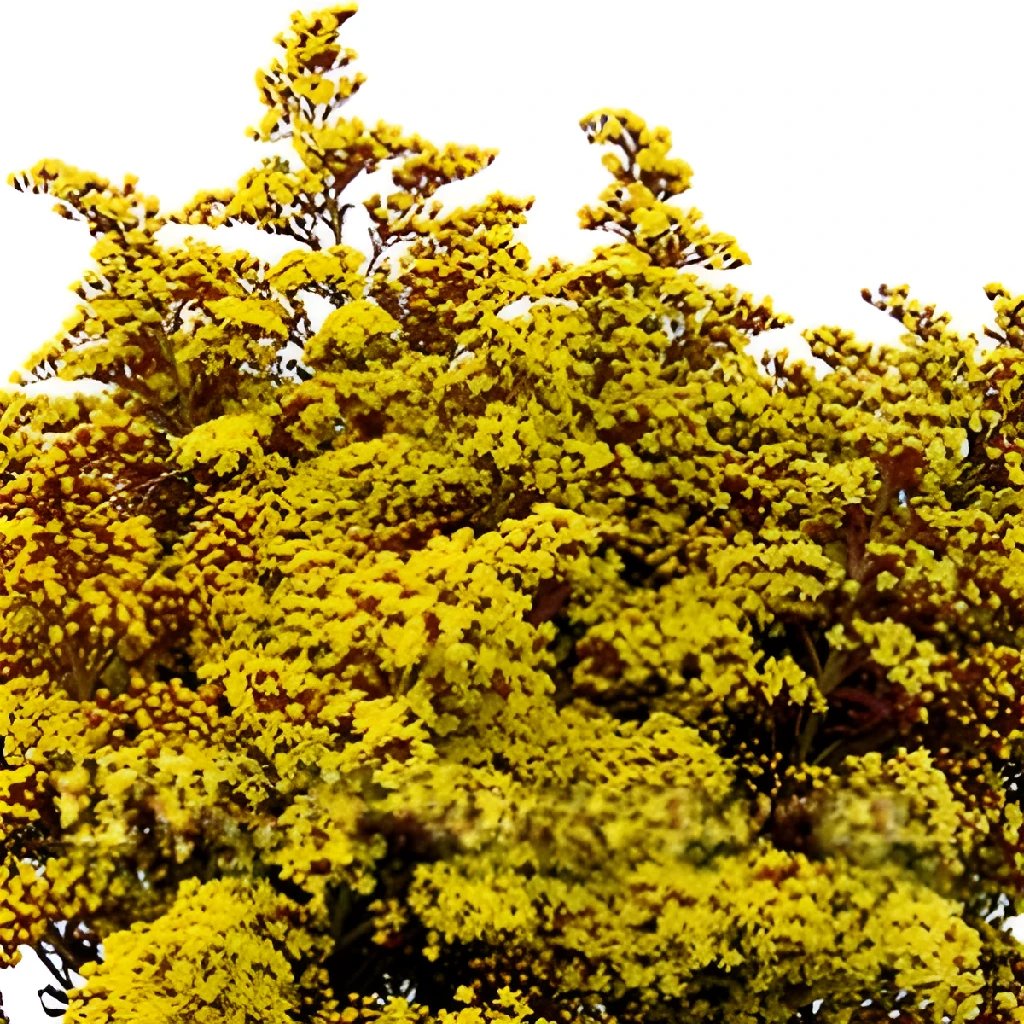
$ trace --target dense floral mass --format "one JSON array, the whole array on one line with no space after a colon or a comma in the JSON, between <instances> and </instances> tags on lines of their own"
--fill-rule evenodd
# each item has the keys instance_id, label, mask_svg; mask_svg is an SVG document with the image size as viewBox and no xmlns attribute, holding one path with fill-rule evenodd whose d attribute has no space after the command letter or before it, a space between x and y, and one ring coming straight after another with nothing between
<instances>
[{"instance_id":1,"label":"dense floral mass","mask_svg":"<svg viewBox=\"0 0 1024 1024\"><path fill-rule=\"evenodd\" d=\"M1007 1022L1024 1020L1024 955L1000 924L1018 905L1024 859L1021 777L1024 606L1024 299L992 284L995 322L981 342L896 287L866 296L905 327L901 345L879 349L835 327L808 332L814 367L781 352L755 360L747 343L788 319L710 274L747 261L737 244L678 201L692 178L667 133L622 110L599 110L581 121L611 180L580 220L603 240L586 262L534 264L517 234L531 203L498 193L463 209L444 204L445 185L485 170L496 154L473 146L442 145L339 113L364 81L338 37L353 7L294 16L277 59L256 78L266 113L253 138L294 147L172 214L136 188L48 160L11 179L16 188L46 194L96 238L77 311L26 369L25 384L57 378L105 385L69 398L24 386L0 395L0 964L13 965L27 945L51 965L50 1006L70 1023L521 1024L528 1022ZM246 224L295 243L276 263L215 244ZM167 223L192 224L203 237L168 246L159 233ZM391 185L366 199L370 173Z\"/></svg>"}]
</instances>

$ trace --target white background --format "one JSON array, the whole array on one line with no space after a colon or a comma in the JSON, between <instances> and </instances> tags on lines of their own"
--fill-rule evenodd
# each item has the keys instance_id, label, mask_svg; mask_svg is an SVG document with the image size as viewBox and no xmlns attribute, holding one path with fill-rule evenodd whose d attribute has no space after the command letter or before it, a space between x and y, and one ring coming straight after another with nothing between
<instances>
[{"instance_id":1,"label":"white background","mask_svg":"<svg viewBox=\"0 0 1024 1024\"><path fill-rule=\"evenodd\" d=\"M859 299L861 287L910 281L917 296L949 309L965 331L990 321L982 286L996 279L1024 292L1020 42L1024 37L1024 5L1005 2L758 0L515 0L367 0L343 38L360 52L368 83L348 110L368 120L386 119L438 142L452 140L501 148L503 155L459 201L495 188L538 197L527 239L538 261L554 253L582 257L592 241L575 229L575 211L604 185L605 173L575 123L598 106L626 106L673 131L677 150L696 170L689 201L703 209L712 228L734 233L755 263L732 277L797 318L783 342L797 348L799 330L824 323L845 325L876 341L893 340L899 327ZM118 0L0 1L0 172L5 175L51 155L115 178L130 170L171 209L202 188L224 187L267 152L242 133L261 116L252 73L276 52L271 38L286 27L294 0L177 0L168 4ZM73 306L68 287L87 265L90 242L83 228L48 213L49 201L0 187L0 380L57 329ZM44 1019L6 975L0 981L14 1024Z\"/></svg>"}]
</instances>

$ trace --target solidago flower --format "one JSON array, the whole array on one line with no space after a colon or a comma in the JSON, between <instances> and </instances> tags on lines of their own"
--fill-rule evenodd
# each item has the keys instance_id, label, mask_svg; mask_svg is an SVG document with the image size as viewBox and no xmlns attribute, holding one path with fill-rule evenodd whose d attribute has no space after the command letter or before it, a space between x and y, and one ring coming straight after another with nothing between
<instances>
[{"instance_id":1,"label":"solidago flower","mask_svg":"<svg viewBox=\"0 0 1024 1024\"><path fill-rule=\"evenodd\" d=\"M266 113L251 137L288 148L168 214L129 177L120 184L50 159L11 179L16 188L45 194L94 236L93 263L75 287L80 306L23 370L26 384L57 378L90 385L69 398L26 387L0 394L0 967L34 948L55 976L47 996L72 1024L510 1024L701 1021L737 1024L1024 1021L1024 958L1001 920L1018 909L1024 868L1024 298L989 284L995 319L984 346L900 285L865 294L906 333L887 349L832 326L805 332L817 369L781 350L754 360L750 340L790 322L770 303L708 274L748 262L738 243L682 201L694 180L668 132L623 109L595 110L580 123L611 179L579 219L600 236L589 259L536 265L519 234L533 201L498 193L457 208L445 188L488 168L496 154L346 117L346 104L365 82L342 38L353 5L293 15L257 85ZM282 237L290 247L273 265L231 243L236 225ZM167 245L159 232L169 222L219 229L213 238Z\"/></svg>"}]
</instances>

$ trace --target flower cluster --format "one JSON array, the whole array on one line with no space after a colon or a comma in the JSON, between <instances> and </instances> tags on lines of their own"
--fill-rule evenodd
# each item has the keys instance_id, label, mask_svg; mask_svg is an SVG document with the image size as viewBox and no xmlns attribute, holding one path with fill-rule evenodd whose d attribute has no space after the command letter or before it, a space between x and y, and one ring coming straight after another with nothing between
<instances>
[{"instance_id":1,"label":"flower cluster","mask_svg":"<svg viewBox=\"0 0 1024 1024\"><path fill-rule=\"evenodd\" d=\"M345 117L344 105L365 81L338 38L354 7L295 15L278 57L256 80L267 113L252 137L294 147L172 214L125 184L48 160L13 178L14 187L47 194L96 237L76 312L25 369L25 381L95 381L103 387L70 399L23 387L0 396L0 965L32 945L63 982L69 1022L261 1021L270 1024L540 1024L544 1022L1024 1022L1024 958L998 921L1019 906L1024 854L1024 298L991 284L995 318L985 346L898 286L865 295L905 328L901 344L879 349L837 328L806 332L817 369L783 351L755 360L749 341L789 319L711 274L747 261L735 241L677 202L691 188L691 168L672 155L670 134L623 110L598 110L581 121L612 179L580 221L602 239L586 261L535 264L518 234L531 202L497 193L462 209L444 205L445 186L485 170L496 154ZM159 232L172 221L230 234L240 224L295 242L275 263L195 238L168 247Z\"/></svg>"}]
</instances>

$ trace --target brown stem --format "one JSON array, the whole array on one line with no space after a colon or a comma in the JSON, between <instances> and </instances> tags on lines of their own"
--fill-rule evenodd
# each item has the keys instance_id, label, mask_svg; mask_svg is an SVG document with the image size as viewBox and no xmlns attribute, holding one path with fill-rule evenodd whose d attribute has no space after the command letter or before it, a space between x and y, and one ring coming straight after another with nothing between
<instances>
[{"instance_id":1,"label":"brown stem","mask_svg":"<svg viewBox=\"0 0 1024 1024\"><path fill-rule=\"evenodd\" d=\"M70 966L76 973L80 973L80 969L87 962L87 958L74 951L52 923L47 930L44 941L56 951L64 962L65 966ZM71 929L70 921L67 926L69 933Z\"/></svg>"}]
</instances>

